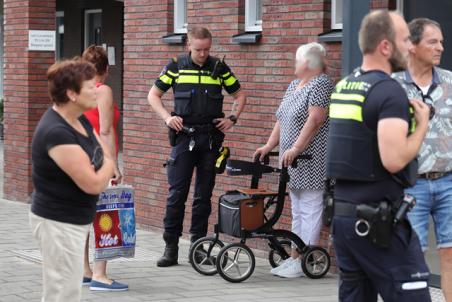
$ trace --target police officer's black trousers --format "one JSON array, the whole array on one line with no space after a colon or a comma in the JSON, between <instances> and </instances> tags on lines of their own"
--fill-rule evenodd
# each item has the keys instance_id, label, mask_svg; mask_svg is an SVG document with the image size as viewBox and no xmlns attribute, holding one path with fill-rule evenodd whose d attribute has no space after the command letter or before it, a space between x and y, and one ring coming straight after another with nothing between
<instances>
[{"instance_id":1,"label":"police officer's black trousers","mask_svg":"<svg viewBox=\"0 0 452 302\"><path fill-rule=\"evenodd\" d=\"M355 231L356 218L335 216L333 223L333 234L334 246L337 257L337 262L341 272L339 291L339 300L343 302L368 302L377 301L377 292L387 302L431 302L428 287L423 286L429 280L429 271L424 258L417 235L406 220L395 227L391 241L391 247L386 249L377 247L366 237L359 237Z\"/></svg>"},{"instance_id":2,"label":"police officer's black trousers","mask_svg":"<svg viewBox=\"0 0 452 302\"><path fill-rule=\"evenodd\" d=\"M170 157L167 166L167 171L169 187L169 191L164 222L165 233L175 236L182 236L185 205L189 192L192 176L196 168L196 176L193 201L190 233L193 238L197 238L204 237L207 233L208 225L208 221L211 211L211 199L212 193L215 183L215 163L224 135L220 134L214 135L210 135L207 133L199 133L194 135L195 147L191 152L189 149L190 137L184 134L179 135L177 139L177 144L172 149Z\"/></svg>"}]
</instances>

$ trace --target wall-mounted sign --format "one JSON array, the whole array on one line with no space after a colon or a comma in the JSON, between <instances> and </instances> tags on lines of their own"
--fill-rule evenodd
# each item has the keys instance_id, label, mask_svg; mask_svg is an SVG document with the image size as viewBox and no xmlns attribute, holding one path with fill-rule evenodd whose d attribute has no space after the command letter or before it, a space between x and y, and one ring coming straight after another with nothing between
<instances>
[{"instance_id":1,"label":"wall-mounted sign","mask_svg":"<svg viewBox=\"0 0 452 302\"><path fill-rule=\"evenodd\" d=\"M110 45L107 49L107 50L109 65L114 66L115 64L115 47L111 46Z\"/></svg>"},{"instance_id":2,"label":"wall-mounted sign","mask_svg":"<svg viewBox=\"0 0 452 302\"><path fill-rule=\"evenodd\" d=\"M29 43L28 50L31 51L55 51L56 46L55 31L53 30L29 30Z\"/></svg>"}]
</instances>

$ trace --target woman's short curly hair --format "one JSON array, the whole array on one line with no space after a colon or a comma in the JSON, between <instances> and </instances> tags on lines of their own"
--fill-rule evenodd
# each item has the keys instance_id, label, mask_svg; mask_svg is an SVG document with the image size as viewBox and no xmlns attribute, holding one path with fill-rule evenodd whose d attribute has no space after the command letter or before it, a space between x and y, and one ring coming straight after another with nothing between
<instances>
[{"instance_id":1,"label":"woman's short curly hair","mask_svg":"<svg viewBox=\"0 0 452 302\"><path fill-rule=\"evenodd\" d=\"M56 63L49 67L47 71L48 87L49 94L51 99L55 104L60 105L69 102L69 98L67 95L67 90L71 90L77 93L80 93L83 82L94 78L96 74L96 70L93 64L80 58L72 58L74 59L65 60Z\"/></svg>"}]
</instances>

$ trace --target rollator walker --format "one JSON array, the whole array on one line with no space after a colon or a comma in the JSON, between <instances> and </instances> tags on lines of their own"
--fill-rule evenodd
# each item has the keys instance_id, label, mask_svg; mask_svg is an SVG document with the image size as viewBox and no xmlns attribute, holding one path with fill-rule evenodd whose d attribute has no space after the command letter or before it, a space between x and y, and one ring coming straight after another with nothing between
<instances>
[{"instance_id":1,"label":"rollator walker","mask_svg":"<svg viewBox=\"0 0 452 302\"><path fill-rule=\"evenodd\" d=\"M272 152L267 155L262 163L257 159L253 162L238 160L227 160L226 173L231 176L238 175L252 175L250 187L227 192L219 198L218 209L218 222L214 227L215 236L201 238L192 244L189 255L189 259L192 266L199 273L205 275L214 275L218 272L222 278L230 282L236 283L244 281L251 276L255 268L255 257L253 252L246 244L246 239L257 238L266 239L269 246L268 260L273 268L279 266L285 259L289 258L292 246L296 247L302 258L301 264L304 274L310 278L315 279L322 278L330 269L330 256L324 248L317 246L308 246L294 233L287 230L274 228L282 213L284 208L286 193L286 189L289 178L287 167L277 168L269 166L269 156L278 156L278 152ZM258 188L260 179L264 174L279 173L279 185L277 193ZM240 239L240 241L226 245L219 239L221 233ZM297 158L292 166L296 166L298 160L307 160L312 158L308 154Z\"/></svg>"}]
</instances>

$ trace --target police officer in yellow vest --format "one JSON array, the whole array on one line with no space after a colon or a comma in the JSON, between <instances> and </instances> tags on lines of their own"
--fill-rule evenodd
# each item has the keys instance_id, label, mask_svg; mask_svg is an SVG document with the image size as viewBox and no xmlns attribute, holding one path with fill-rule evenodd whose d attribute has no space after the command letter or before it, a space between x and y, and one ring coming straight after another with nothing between
<instances>
[{"instance_id":1,"label":"police officer in yellow vest","mask_svg":"<svg viewBox=\"0 0 452 302\"><path fill-rule=\"evenodd\" d=\"M196 175L190 234L190 238L193 242L207 234L208 226L208 219L211 212L211 197L215 182L215 163L224 138L224 132L231 128L237 121L246 103L246 98L237 79L224 61L209 55L212 42L212 35L206 28L195 27L188 33L188 43L189 53L181 55L170 60L156 81L149 93L148 100L153 110L163 119L170 130L170 142L172 146L171 154L167 164L169 191L164 222L164 231L163 238L166 244L164 255L158 260L157 265L161 267L176 265L178 257L178 242L182 232L185 207L193 172L196 167ZM233 111L227 117L223 112L223 88L233 97L238 106L233 106ZM161 97L169 88L173 88L174 98L174 109L170 114L163 106Z\"/></svg>"},{"instance_id":2,"label":"police officer in yellow vest","mask_svg":"<svg viewBox=\"0 0 452 302\"><path fill-rule=\"evenodd\" d=\"M333 240L340 272L339 301L377 301L377 293L386 301L430 301L428 286L429 272L423 256L418 238L406 218L406 213L413 205L413 198L403 196L403 188L414 184L417 172L415 159L427 130L429 114L428 107L419 100L409 101L401 86L389 76L393 72L405 68L408 51L411 46L408 28L402 16L394 12L373 11L363 19L359 34L359 42L363 57L363 65L338 83L331 97L330 114L330 128L327 151L327 176L336 179L333 196L333 210L326 209L326 213L334 213L332 224ZM413 109L410 115L410 102Z\"/></svg>"}]
</instances>

